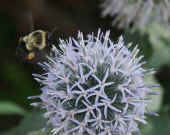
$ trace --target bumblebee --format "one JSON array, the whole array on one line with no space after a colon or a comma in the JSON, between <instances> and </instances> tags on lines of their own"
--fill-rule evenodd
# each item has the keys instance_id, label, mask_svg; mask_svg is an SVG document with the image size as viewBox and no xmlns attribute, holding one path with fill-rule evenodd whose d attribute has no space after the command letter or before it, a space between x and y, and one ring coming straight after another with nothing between
<instances>
[{"instance_id":1,"label":"bumblebee","mask_svg":"<svg viewBox=\"0 0 170 135\"><path fill-rule=\"evenodd\" d=\"M27 60L27 61L36 62L40 60L38 59L44 59L47 54L48 54L50 49L52 45L51 38L50 40L52 33L47 32L42 30L36 30L32 32L25 36L20 38L19 41L18 50L17 48L17 53L20 58L22 57L24 61Z\"/></svg>"},{"instance_id":2,"label":"bumblebee","mask_svg":"<svg viewBox=\"0 0 170 135\"><path fill-rule=\"evenodd\" d=\"M21 37L19 41L22 42L24 42L27 50L31 51L35 48L38 48L36 49L41 50L45 48L47 43L47 32L41 30L38 30L34 31L27 35L23 37Z\"/></svg>"}]
</instances>

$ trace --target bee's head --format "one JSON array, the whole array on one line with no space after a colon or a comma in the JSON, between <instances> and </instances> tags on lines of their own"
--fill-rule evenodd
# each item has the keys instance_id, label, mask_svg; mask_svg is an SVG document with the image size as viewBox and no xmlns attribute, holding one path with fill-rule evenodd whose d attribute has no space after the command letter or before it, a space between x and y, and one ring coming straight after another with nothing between
<instances>
[{"instance_id":1,"label":"bee's head","mask_svg":"<svg viewBox=\"0 0 170 135\"><path fill-rule=\"evenodd\" d=\"M23 41L23 37L21 37L20 39L19 37L18 47L17 45L16 52L17 58L22 61L26 61L25 60L29 52L26 48L26 44L24 40Z\"/></svg>"},{"instance_id":2,"label":"bee's head","mask_svg":"<svg viewBox=\"0 0 170 135\"><path fill-rule=\"evenodd\" d=\"M20 46L25 46L26 43L25 42L23 39L23 37L20 37L19 40L18 44L19 42L19 46L22 45Z\"/></svg>"}]
</instances>

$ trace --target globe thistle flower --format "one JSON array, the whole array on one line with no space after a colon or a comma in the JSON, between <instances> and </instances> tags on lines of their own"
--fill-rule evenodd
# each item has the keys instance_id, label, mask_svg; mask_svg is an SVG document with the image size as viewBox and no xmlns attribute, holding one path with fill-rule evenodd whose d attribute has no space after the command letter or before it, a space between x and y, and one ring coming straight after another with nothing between
<instances>
[{"instance_id":1,"label":"globe thistle flower","mask_svg":"<svg viewBox=\"0 0 170 135\"><path fill-rule=\"evenodd\" d=\"M101 5L102 10L103 8L102 15L104 17L108 15L109 15L112 17L114 17L114 19L112 23L114 25L118 24L119 28L133 26L132 29L132 31L136 29L140 29L141 30L146 27L146 24L151 24L149 23L156 22L161 24L161 25L165 24L163 25L169 26L170 8L170 2L167 0L104 0L104 1Z\"/></svg>"},{"instance_id":2,"label":"globe thistle flower","mask_svg":"<svg viewBox=\"0 0 170 135\"><path fill-rule=\"evenodd\" d=\"M142 123L146 124L145 115L147 111L147 104L149 100L147 95L156 93L151 92L150 88L157 85L153 85L151 86L144 83L144 77L153 73L153 69L146 70L141 66L146 62L141 62L143 56L137 57L139 50L136 46L131 52L128 48L132 45L125 46L122 36L117 43L113 43L109 37L109 31L107 31L105 35L99 31L96 38L93 33L88 35L86 40L80 31L77 39L71 38L68 41L60 40L60 51L53 47L52 51L54 52L55 56L49 57L47 62L41 63L40 65L46 72L43 74L34 74L35 79L42 85L41 89L42 93L40 95L30 98L39 98L42 100L38 103L33 103L33 105L43 107L46 111L45 116L48 120L48 124L53 126L52 131L54 135L130 135L134 132L139 132L138 127L138 123Z\"/></svg>"}]
</instances>

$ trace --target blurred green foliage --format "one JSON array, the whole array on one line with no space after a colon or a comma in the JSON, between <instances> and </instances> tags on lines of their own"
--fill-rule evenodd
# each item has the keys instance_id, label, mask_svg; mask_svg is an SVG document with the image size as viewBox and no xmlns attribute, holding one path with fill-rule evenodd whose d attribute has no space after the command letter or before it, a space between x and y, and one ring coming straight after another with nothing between
<instances>
[{"instance_id":1,"label":"blurred green foliage","mask_svg":"<svg viewBox=\"0 0 170 135\"><path fill-rule=\"evenodd\" d=\"M157 117L149 117L148 123L147 125L143 125L141 129L143 134L144 135L169 135L170 131L170 114L166 111L164 110L160 112L159 115L161 116Z\"/></svg>"},{"instance_id":2,"label":"blurred green foliage","mask_svg":"<svg viewBox=\"0 0 170 135\"><path fill-rule=\"evenodd\" d=\"M152 56L148 62L150 66L154 67L154 68L158 69L162 66L165 65L169 65L170 63L170 33L169 28L166 28L158 24L155 23L151 25L144 31L147 33L148 33L150 42L151 43L150 45L152 46L153 52Z\"/></svg>"},{"instance_id":3,"label":"blurred green foliage","mask_svg":"<svg viewBox=\"0 0 170 135\"><path fill-rule=\"evenodd\" d=\"M14 19L9 16L5 14L0 14L0 62L1 60L0 69L0 116L4 117L4 113L8 117L19 117L12 114L16 114L20 116L19 124L11 125L10 121L1 121L0 125L9 125L11 126L5 128L1 128L0 134L5 135L46 135L51 133L42 132L41 129L45 126L46 120L42 117L42 112L38 111L33 111L29 104L34 101L30 101L26 98L29 96L40 94L39 87L33 79L31 75L35 71L32 64L23 63L16 59L16 49L18 42L18 37ZM142 32L137 31L134 33L127 32L130 30L125 30L123 34L126 41L124 42L133 42L134 45L138 44L141 50L140 54L144 55L144 58L147 62L146 68L154 67L157 71L161 71L157 77L153 76L145 81L152 83L160 83L162 87L155 89L161 94L153 98L153 102L151 103L149 108L151 111L158 112L160 116L158 117L153 117L149 116L148 125L141 125L143 135L170 135L170 101L167 97L170 93L170 78L167 77L170 73L170 28L166 28L161 26L157 24L149 24L151 25ZM65 33L72 33L69 28ZM162 81L158 81L162 78L166 79ZM167 69L163 68L166 64ZM166 104L162 101L167 100Z\"/></svg>"},{"instance_id":4,"label":"blurred green foliage","mask_svg":"<svg viewBox=\"0 0 170 135\"><path fill-rule=\"evenodd\" d=\"M27 134L28 135L53 135L51 133L40 131L34 131Z\"/></svg>"},{"instance_id":5,"label":"blurred green foliage","mask_svg":"<svg viewBox=\"0 0 170 135\"><path fill-rule=\"evenodd\" d=\"M12 102L7 101L5 102L6 101L1 101L0 104L0 115L5 114L9 114L7 115L12 114L16 114L23 115L23 116L27 114L27 112L22 108L16 104Z\"/></svg>"},{"instance_id":6,"label":"blurred green foliage","mask_svg":"<svg viewBox=\"0 0 170 135\"><path fill-rule=\"evenodd\" d=\"M26 115L24 119L20 122L19 126L16 127L5 133L2 134L5 135L27 135L27 134L29 135L29 132L33 132L37 133L34 131L40 132L37 130L41 130L46 124L46 120L43 118L42 113L43 112L38 111L34 111L28 115Z\"/></svg>"}]
</instances>

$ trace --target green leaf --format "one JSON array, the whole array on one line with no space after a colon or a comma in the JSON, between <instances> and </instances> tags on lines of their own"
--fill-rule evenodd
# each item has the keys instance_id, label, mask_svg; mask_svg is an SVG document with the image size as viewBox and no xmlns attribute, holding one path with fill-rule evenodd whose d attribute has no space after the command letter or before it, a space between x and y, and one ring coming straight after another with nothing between
<instances>
[{"instance_id":1,"label":"green leaf","mask_svg":"<svg viewBox=\"0 0 170 135\"><path fill-rule=\"evenodd\" d=\"M30 132L27 134L25 135L53 135L49 132L44 132L40 130L41 131L34 131Z\"/></svg>"},{"instance_id":2,"label":"green leaf","mask_svg":"<svg viewBox=\"0 0 170 135\"><path fill-rule=\"evenodd\" d=\"M42 112L38 111L35 111L25 117L21 122L18 127L15 128L11 130L11 131L4 134L2 135L25 135L32 131L36 131L40 130L46 125L46 121L42 115Z\"/></svg>"},{"instance_id":3,"label":"green leaf","mask_svg":"<svg viewBox=\"0 0 170 135\"><path fill-rule=\"evenodd\" d=\"M16 104L8 101L1 101L0 104L0 114L14 114L25 115L28 113L26 111Z\"/></svg>"},{"instance_id":4,"label":"green leaf","mask_svg":"<svg viewBox=\"0 0 170 135\"><path fill-rule=\"evenodd\" d=\"M149 124L145 125L142 128L141 126L142 134L143 135L169 135L170 131L170 117L168 113L169 112L161 112L159 117L150 117L149 120Z\"/></svg>"},{"instance_id":5,"label":"green leaf","mask_svg":"<svg viewBox=\"0 0 170 135\"><path fill-rule=\"evenodd\" d=\"M170 63L170 32L168 26L167 28L162 26L159 24L154 23L150 25L145 31L145 34L146 32L149 36L149 39L151 43L153 50L153 54L151 58L148 63L150 63L148 64L155 68L159 68L160 66L165 65Z\"/></svg>"}]
</instances>

